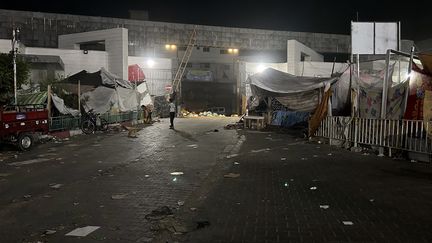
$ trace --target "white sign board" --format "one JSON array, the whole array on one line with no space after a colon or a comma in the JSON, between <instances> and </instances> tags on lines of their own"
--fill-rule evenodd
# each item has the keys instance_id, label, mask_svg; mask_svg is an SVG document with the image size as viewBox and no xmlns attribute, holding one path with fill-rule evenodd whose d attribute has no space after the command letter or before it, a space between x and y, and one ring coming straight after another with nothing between
<instances>
[{"instance_id":1,"label":"white sign board","mask_svg":"<svg viewBox=\"0 0 432 243\"><path fill-rule=\"evenodd\" d=\"M385 54L388 49L398 50L399 38L398 27L398 23L384 23L362 22L352 22L351 42L352 46L352 54Z\"/></svg>"}]
</instances>

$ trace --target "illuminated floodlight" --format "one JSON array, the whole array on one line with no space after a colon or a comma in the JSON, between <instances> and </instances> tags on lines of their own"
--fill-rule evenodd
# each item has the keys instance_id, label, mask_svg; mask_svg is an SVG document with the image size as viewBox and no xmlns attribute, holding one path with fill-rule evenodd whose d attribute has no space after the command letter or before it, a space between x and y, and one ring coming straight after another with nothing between
<instances>
[{"instance_id":1,"label":"illuminated floodlight","mask_svg":"<svg viewBox=\"0 0 432 243\"><path fill-rule=\"evenodd\" d=\"M177 46L176 45L172 45L170 46L171 50L176 50L177 48Z\"/></svg>"},{"instance_id":2,"label":"illuminated floodlight","mask_svg":"<svg viewBox=\"0 0 432 243\"><path fill-rule=\"evenodd\" d=\"M265 64L259 64L256 69L257 72L259 73L265 70L267 68L263 65Z\"/></svg>"},{"instance_id":3,"label":"illuminated floodlight","mask_svg":"<svg viewBox=\"0 0 432 243\"><path fill-rule=\"evenodd\" d=\"M171 46L172 45L166 44L165 47L166 50L169 50Z\"/></svg>"},{"instance_id":4,"label":"illuminated floodlight","mask_svg":"<svg viewBox=\"0 0 432 243\"><path fill-rule=\"evenodd\" d=\"M147 66L151 68L155 65L155 61L151 59L150 59L148 60L147 61Z\"/></svg>"},{"instance_id":5,"label":"illuminated floodlight","mask_svg":"<svg viewBox=\"0 0 432 243\"><path fill-rule=\"evenodd\" d=\"M233 49L231 48L229 48L228 51L228 53L233 53Z\"/></svg>"},{"instance_id":6,"label":"illuminated floodlight","mask_svg":"<svg viewBox=\"0 0 432 243\"><path fill-rule=\"evenodd\" d=\"M233 49L233 53L236 54L237 54L239 50L237 49Z\"/></svg>"}]
</instances>

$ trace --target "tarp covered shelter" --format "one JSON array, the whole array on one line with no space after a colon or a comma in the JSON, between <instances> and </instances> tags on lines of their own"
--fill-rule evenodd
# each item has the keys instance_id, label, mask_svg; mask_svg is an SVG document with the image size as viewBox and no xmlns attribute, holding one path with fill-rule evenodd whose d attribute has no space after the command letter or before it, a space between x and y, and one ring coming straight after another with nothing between
<instances>
[{"instance_id":1,"label":"tarp covered shelter","mask_svg":"<svg viewBox=\"0 0 432 243\"><path fill-rule=\"evenodd\" d=\"M260 98L269 97L275 97L279 102L290 110L295 111L301 111L310 112L314 111L322 99L325 86L330 87L330 85L337 81L338 77L325 78L305 77L301 77L282 72L271 68L268 68L260 73L255 74L249 77L247 82L251 85L252 94Z\"/></svg>"}]
</instances>

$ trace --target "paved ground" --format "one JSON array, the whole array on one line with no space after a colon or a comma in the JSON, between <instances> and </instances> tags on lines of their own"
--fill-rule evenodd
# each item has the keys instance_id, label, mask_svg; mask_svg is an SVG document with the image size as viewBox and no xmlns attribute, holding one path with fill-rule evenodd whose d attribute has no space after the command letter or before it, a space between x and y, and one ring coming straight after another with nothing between
<instances>
[{"instance_id":1,"label":"paved ground","mask_svg":"<svg viewBox=\"0 0 432 243\"><path fill-rule=\"evenodd\" d=\"M428 229L432 223L432 170L426 165L351 152L326 145L307 142L291 134L285 134L221 129L224 125L236 119L177 119L176 131L167 129L168 124L166 120L143 129L136 139L128 138L125 132L82 136L57 144L44 144L27 153L19 154L16 159L13 153L2 151L0 166L0 242L150 242L227 242L432 242L432 232ZM150 223L144 216L160 206L170 206L175 215ZM83 238L64 237L67 232L86 225L101 226L98 230ZM240 174L237 178L223 178L228 173ZM185 175L173 176L169 174L179 170ZM56 230L53 235L44 235L45 230ZM54 184L63 184L57 189L50 188Z\"/></svg>"}]
</instances>

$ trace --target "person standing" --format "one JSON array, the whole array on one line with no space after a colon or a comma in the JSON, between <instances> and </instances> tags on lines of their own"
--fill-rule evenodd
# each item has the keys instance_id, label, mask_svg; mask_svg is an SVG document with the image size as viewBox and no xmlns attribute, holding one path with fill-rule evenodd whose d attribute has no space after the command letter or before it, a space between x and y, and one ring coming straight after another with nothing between
<instances>
[{"instance_id":1,"label":"person standing","mask_svg":"<svg viewBox=\"0 0 432 243\"><path fill-rule=\"evenodd\" d=\"M176 108L174 102L174 101L171 97L169 100L170 104L169 102L170 116L170 129L174 129L174 123L173 123L174 121Z\"/></svg>"},{"instance_id":2,"label":"person standing","mask_svg":"<svg viewBox=\"0 0 432 243\"><path fill-rule=\"evenodd\" d=\"M147 110L147 116L146 123L150 124L151 122L152 124L152 119L153 105L151 104L149 104L146 106Z\"/></svg>"}]
</instances>

